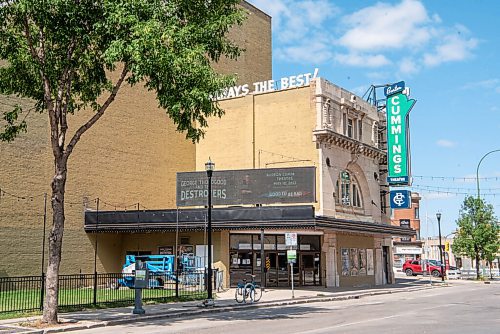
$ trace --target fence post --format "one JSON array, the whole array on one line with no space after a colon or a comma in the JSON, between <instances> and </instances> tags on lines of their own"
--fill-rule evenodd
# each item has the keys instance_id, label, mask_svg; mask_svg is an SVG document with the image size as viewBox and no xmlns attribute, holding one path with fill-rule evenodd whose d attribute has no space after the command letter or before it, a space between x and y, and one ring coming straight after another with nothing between
<instances>
[{"instance_id":1,"label":"fence post","mask_svg":"<svg viewBox=\"0 0 500 334\"><path fill-rule=\"evenodd\" d=\"M95 306L97 303L97 272L94 272L94 280L93 297L93 305Z\"/></svg>"},{"instance_id":2,"label":"fence post","mask_svg":"<svg viewBox=\"0 0 500 334\"><path fill-rule=\"evenodd\" d=\"M177 265L176 273L175 288L175 294L176 298L179 298L179 278L180 280L179 273L179 266Z\"/></svg>"},{"instance_id":3,"label":"fence post","mask_svg":"<svg viewBox=\"0 0 500 334\"><path fill-rule=\"evenodd\" d=\"M45 275L43 271L41 277L40 295L40 310L43 310L44 301L45 289Z\"/></svg>"}]
</instances>

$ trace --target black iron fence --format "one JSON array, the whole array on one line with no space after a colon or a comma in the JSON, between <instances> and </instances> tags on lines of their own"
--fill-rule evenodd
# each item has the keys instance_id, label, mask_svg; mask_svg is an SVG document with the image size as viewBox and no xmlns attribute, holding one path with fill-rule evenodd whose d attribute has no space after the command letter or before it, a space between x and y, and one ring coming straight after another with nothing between
<instances>
[{"instance_id":1,"label":"black iron fence","mask_svg":"<svg viewBox=\"0 0 500 334\"><path fill-rule=\"evenodd\" d=\"M112 273L105 274L85 274L59 275L59 297L58 304L60 310L80 308L109 304L133 305L135 294L133 287L134 281L134 274ZM142 296L144 301L153 301L164 302L182 299L198 299L206 297L206 272L181 272L177 275L173 273L164 273L160 274L150 273L148 288L143 290ZM21 277L0 277L0 313L34 311L42 309L45 296L45 276L23 276ZM214 271L214 279L212 283L215 289L221 288L223 272Z\"/></svg>"}]
</instances>

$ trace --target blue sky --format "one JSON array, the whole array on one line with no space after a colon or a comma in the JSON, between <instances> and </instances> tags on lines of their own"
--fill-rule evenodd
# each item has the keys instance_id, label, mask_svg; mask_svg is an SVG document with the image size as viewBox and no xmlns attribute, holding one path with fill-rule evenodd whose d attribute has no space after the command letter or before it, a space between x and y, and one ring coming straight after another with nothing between
<instances>
[{"instance_id":1,"label":"blue sky","mask_svg":"<svg viewBox=\"0 0 500 334\"><path fill-rule=\"evenodd\" d=\"M385 84L404 80L411 89L411 95L417 102L410 115L412 174L414 179L412 189L422 194L421 208L422 236L437 235L436 211L442 212L442 234L446 235L455 229L460 207L466 194L476 195L476 169L480 160L487 152L500 148L500 35L498 31L500 0L465 1L459 0L345 1L309 0L305 1L283 0L248 0L273 17L273 79L301 73L312 72L315 67L319 68L319 76L362 96L372 84ZM500 152L489 154L482 162L479 169L481 196L494 206L496 216L500 218Z\"/></svg>"}]
</instances>

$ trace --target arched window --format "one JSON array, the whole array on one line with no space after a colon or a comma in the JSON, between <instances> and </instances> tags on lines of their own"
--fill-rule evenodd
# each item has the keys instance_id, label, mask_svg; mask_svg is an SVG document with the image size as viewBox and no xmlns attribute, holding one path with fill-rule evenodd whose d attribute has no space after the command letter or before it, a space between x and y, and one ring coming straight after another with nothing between
<instances>
[{"instance_id":1,"label":"arched window","mask_svg":"<svg viewBox=\"0 0 500 334\"><path fill-rule=\"evenodd\" d=\"M348 206L357 207L361 208L362 206L361 197L362 199L360 188L355 178L347 171L341 171L339 179L338 178L336 186L337 198L337 203L343 206Z\"/></svg>"}]
</instances>

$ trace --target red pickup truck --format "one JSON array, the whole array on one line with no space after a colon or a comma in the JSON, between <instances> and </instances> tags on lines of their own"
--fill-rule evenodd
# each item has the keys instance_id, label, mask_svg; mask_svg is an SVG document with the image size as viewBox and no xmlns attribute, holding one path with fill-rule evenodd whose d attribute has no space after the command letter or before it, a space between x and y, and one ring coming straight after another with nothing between
<instances>
[{"instance_id":1,"label":"red pickup truck","mask_svg":"<svg viewBox=\"0 0 500 334\"><path fill-rule=\"evenodd\" d=\"M423 268L421 260L407 260L404 264L402 270L407 274L405 275L409 276L423 275ZM441 267L437 261L428 260L424 260L426 267L426 272L431 274L435 277L439 277L442 275L441 271Z\"/></svg>"}]
</instances>

